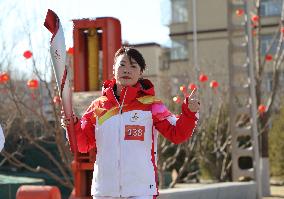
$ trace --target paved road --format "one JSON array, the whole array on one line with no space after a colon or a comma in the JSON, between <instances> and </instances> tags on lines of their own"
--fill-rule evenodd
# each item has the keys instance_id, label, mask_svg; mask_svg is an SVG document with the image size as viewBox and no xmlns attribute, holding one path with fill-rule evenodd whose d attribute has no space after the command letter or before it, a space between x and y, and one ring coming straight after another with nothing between
<instances>
[{"instance_id":1,"label":"paved road","mask_svg":"<svg viewBox=\"0 0 284 199\"><path fill-rule=\"evenodd\" d=\"M284 199L284 186L271 186L271 197L265 197L262 199Z\"/></svg>"}]
</instances>

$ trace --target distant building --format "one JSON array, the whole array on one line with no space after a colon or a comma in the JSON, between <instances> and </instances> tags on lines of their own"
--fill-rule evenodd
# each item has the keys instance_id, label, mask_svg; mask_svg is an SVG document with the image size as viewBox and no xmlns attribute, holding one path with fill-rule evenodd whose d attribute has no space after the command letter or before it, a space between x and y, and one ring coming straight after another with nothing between
<instances>
[{"instance_id":1,"label":"distant building","mask_svg":"<svg viewBox=\"0 0 284 199\"><path fill-rule=\"evenodd\" d=\"M169 96L169 93L171 89L168 81L169 79L168 75L169 76L168 72L169 68L169 49L161 46L159 44L155 43L144 43L140 44L137 44L131 45L141 52L145 59L146 65L146 69L143 75L144 77L145 78L150 79L155 86L155 91L157 96L163 98L166 96Z\"/></svg>"},{"instance_id":2,"label":"distant building","mask_svg":"<svg viewBox=\"0 0 284 199\"><path fill-rule=\"evenodd\" d=\"M200 71L208 75L210 80L214 79L218 81L222 87L227 87L228 83L228 57L230 56L228 46L228 25L227 18L228 4L227 0L216 0L212 1L204 0L196 0L196 11L198 43L198 60ZM171 4L171 18L168 24L170 31L170 36L172 43L170 50L170 67L169 74L171 74L171 80L173 83L178 82L179 85L195 81L196 77L195 70L193 64L193 50L194 52L193 39L192 0L169 0ZM279 23L282 6L282 0L262 0L261 3L261 48L262 60L273 38L274 33L279 29ZM270 67L265 71L263 85L269 92L271 89L272 67ZM271 52L272 54L276 52L276 45L273 45ZM283 72L281 75L281 81L283 81ZM248 1L251 3L255 3L255 1Z\"/></svg>"}]
</instances>

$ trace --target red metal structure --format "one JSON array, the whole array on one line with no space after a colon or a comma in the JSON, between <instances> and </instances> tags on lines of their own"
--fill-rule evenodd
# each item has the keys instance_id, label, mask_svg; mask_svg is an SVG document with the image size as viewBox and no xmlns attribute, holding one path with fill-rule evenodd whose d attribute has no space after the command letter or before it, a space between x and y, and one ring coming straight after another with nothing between
<instances>
[{"instance_id":1,"label":"red metal structure","mask_svg":"<svg viewBox=\"0 0 284 199\"><path fill-rule=\"evenodd\" d=\"M91 60L103 58L99 61L102 63L101 71L96 64L94 69L101 74L100 82L112 78L113 64L114 53L121 47L121 26L119 20L111 17L101 17L103 18L73 20L74 26L73 34L74 44L74 55L73 59L74 67L74 92L90 91L90 78L99 78L98 74L95 75L89 74L90 62L97 61L99 60ZM72 166L74 181L74 188L69 199L92 199L91 194L91 187L93 167L96 157L96 150L93 150L86 154L82 154L77 151L74 151L74 159L72 162ZM47 189L48 186L33 187L31 190L29 186L23 186L18 190L17 199L37 198L38 194L40 193L45 196L44 199L59 199L58 194L56 189ZM98 48L90 46L91 42L89 43L88 32L95 31L95 41L93 43L96 43ZM95 51L99 55L93 56L93 51L89 49L96 49Z\"/></svg>"},{"instance_id":2,"label":"red metal structure","mask_svg":"<svg viewBox=\"0 0 284 199\"><path fill-rule=\"evenodd\" d=\"M103 17L93 20L87 19L73 20L74 26L73 34L74 38L74 91L89 91L88 82L88 72L87 68L88 62L88 55L87 33L89 29L94 28L97 30L99 39L99 48L102 52L103 57L102 60L103 67L102 76L102 81L112 78L112 72L113 58L115 53L121 46L121 26L119 20L111 17Z\"/></svg>"},{"instance_id":3,"label":"red metal structure","mask_svg":"<svg viewBox=\"0 0 284 199\"><path fill-rule=\"evenodd\" d=\"M121 47L121 28L119 20L109 17L105 17L92 20L89 19L73 20L74 26L73 34L74 38L74 91L89 91L89 86L88 82L90 81L88 73L88 63L89 57L91 52L88 49L88 41L86 36L88 32L88 30L93 29L97 30L98 35L99 53L101 50L102 58L102 76L102 81L112 78L113 64L113 60L115 52ZM91 186L93 167L96 157L96 152L97 151L93 150L86 154L82 154L78 153L77 157L72 163L72 168L74 176L74 188L72 193L70 199L83 199L91 198ZM98 58L100 56L94 56Z\"/></svg>"}]
</instances>

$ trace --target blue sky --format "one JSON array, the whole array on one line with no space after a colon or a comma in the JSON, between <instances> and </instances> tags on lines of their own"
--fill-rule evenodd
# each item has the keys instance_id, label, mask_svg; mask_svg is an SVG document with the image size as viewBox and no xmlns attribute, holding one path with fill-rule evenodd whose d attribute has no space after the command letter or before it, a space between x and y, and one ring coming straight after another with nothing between
<instances>
[{"instance_id":1,"label":"blue sky","mask_svg":"<svg viewBox=\"0 0 284 199\"><path fill-rule=\"evenodd\" d=\"M7 47L13 48L16 63L24 63L27 70L31 65L21 56L23 51L29 49L31 45L34 55L39 57L42 56L42 52L48 50L48 42L50 35L43 25L44 19L48 8L56 12L60 19L65 33L66 47L72 46L72 19L88 18L92 18L108 16L114 17L120 20L122 28L122 40L127 41L132 44L150 42L155 42L164 45L169 45L168 28L163 24L169 17L168 13L162 17L160 12L166 13L165 3L170 0L0 0L0 21L2 27L0 32L0 43L4 41ZM30 45L27 34L31 35L32 40ZM3 32L3 27L5 27Z\"/></svg>"}]
</instances>

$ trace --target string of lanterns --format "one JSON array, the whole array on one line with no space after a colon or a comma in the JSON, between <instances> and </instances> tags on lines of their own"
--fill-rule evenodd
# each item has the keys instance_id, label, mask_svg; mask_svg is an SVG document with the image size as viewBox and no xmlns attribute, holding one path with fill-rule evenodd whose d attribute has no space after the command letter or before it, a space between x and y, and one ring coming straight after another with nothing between
<instances>
[{"instance_id":1,"label":"string of lanterns","mask_svg":"<svg viewBox=\"0 0 284 199\"><path fill-rule=\"evenodd\" d=\"M36 79L31 79L27 81L27 87L32 90L35 90L39 88L39 81ZM33 55L33 54L30 50L26 50L23 54L23 55L26 60L30 59ZM54 104L60 104L61 100L59 96L54 96L53 101ZM69 47L66 53L70 55L73 55L74 53L74 49L73 47ZM9 80L9 76L7 77L2 77L2 74L0 77L0 83L8 81L6 79L8 78ZM35 98L35 96L33 92L32 94L32 98Z\"/></svg>"},{"instance_id":2,"label":"string of lanterns","mask_svg":"<svg viewBox=\"0 0 284 199\"><path fill-rule=\"evenodd\" d=\"M260 19L258 15L252 14L251 18L252 24L252 26L253 28L257 27L258 24ZM261 104L258 107L258 112L260 115L261 116L267 111L267 107L265 105ZM273 56L270 54L266 54L264 57L265 61L269 62L273 61ZM240 9L237 9L235 13L238 17L240 17L244 15L244 10ZM281 26L280 31L282 33L282 37L284 33L284 27L282 27ZM253 29L253 32L252 32L255 37L256 33Z\"/></svg>"},{"instance_id":3,"label":"string of lanterns","mask_svg":"<svg viewBox=\"0 0 284 199\"><path fill-rule=\"evenodd\" d=\"M259 16L253 14L251 17L252 25L253 28L257 27L257 26L259 22ZM258 107L258 112L261 116L263 114L267 111L267 107L265 105L261 104ZM219 86L219 83L215 80L213 80L210 82L210 86L214 91L216 94L216 90ZM204 83L208 81L208 76L202 73L199 77L199 81L202 83ZM235 12L236 16L241 17L243 16L245 12L244 11L243 9L237 9ZM266 54L265 57L264 57L267 62L273 61L273 56L270 54ZM190 83L188 87L189 90L193 90L197 88L197 87L194 83ZM174 98L173 96L173 101L176 103L181 103L181 100L179 96L175 96ZM186 88L184 85L180 87L180 90L182 93L186 93ZM282 26L280 30L283 35L284 33L284 26L283 28ZM253 35L256 35L256 33L253 29Z\"/></svg>"},{"instance_id":4,"label":"string of lanterns","mask_svg":"<svg viewBox=\"0 0 284 199\"><path fill-rule=\"evenodd\" d=\"M35 90L39 88L39 81L36 79L29 79L26 84L29 89L31 90ZM185 96L189 93L187 93L187 89L193 91L191 90L197 89L197 85L193 83L190 83L187 88L185 85L180 86L180 90ZM10 76L8 72L1 72L0 75L0 85L3 84L7 84L10 79ZM219 86L219 84L216 80L212 80L210 83L210 87L216 92L216 90ZM199 82L204 83L208 81L208 76L202 73L201 73L199 77ZM32 58L33 54L30 50L26 50L23 54L24 58L28 60L28 59ZM265 105L261 104L260 106L259 104L258 110L259 114L263 114L266 110L267 109ZM53 103L56 104L60 104L61 100L59 96L55 95L53 99ZM175 103L181 103L181 98L180 96L176 96L172 98ZM241 16L244 14L244 10L239 9L235 11L237 16ZM267 61L271 61L273 60L273 56L269 54L268 53L265 57L266 62ZM259 17L255 15L250 19L254 22L258 22L259 21ZM73 47L70 47L67 51L68 54L73 55L74 51ZM284 28L281 28L281 32L284 33Z\"/></svg>"},{"instance_id":5,"label":"string of lanterns","mask_svg":"<svg viewBox=\"0 0 284 199\"><path fill-rule=\"evenodd\" d=\"M217 91L218 86L219 88L219 84L216 80L212 80L210 83L210 87L214 90L215 94ZM203 84L207 82L209 80L207 75L202 73L201 73L199 77L199 81ZM188 95L187 88L185 85L183 85L179 87L179 89L183 94L186 97ZM188 91L193 91L191 90L197 89L197 85L193 83L190 83L188 86ZM173 101L178 104L182 102L181 97L177 96L175 96L174 98L173 96Z\"/></svg>"},{"instance_id":6,"label":"string of lanterns","mask_svg":"<svg viewBox=\"0 0 284 199\"><path fill-rule=\"evenodd\" d=\"M260 19L258 15L252 14L251 17L252 24L252 28L253 28L257 27ZM237 9L235 12L235 13L238 17L242 17L244 14L244 10L242 9ZM268 54L264 57L266 62L267 60L268 62L273 61L273 56L270 54ZM284 34L284 27L281 27L280 30L281 33ZM254 29L252 32L254 36L257 34Z\"/></svg>"},{"instance_id":7,"label":"string of lanterns","mask_svg":"<svg viewBox=\"0 0 284 199\"><path fill-rule=\"evenodd\" d=\"M209 85L214 91L216 93L219 86L219 82L215 80L212 80ZM258 112L260 115L261 116L267 111L267 107L265 105L261 104L258 107ZM202 73L199 77L199 81L202 83L204 83L208 81L208 76ZM188 93L187 94L187 89L185 85L181 85L179 89L184 95L186 97ZM177 104L181 103L182 101L181 97L179 96L174 96L173 98L173 102ZM188 89L192 91L192 90L197 89L197 88L196 84L192 83L191 82L188 86Z\"/></svg>"}]
</instances>

